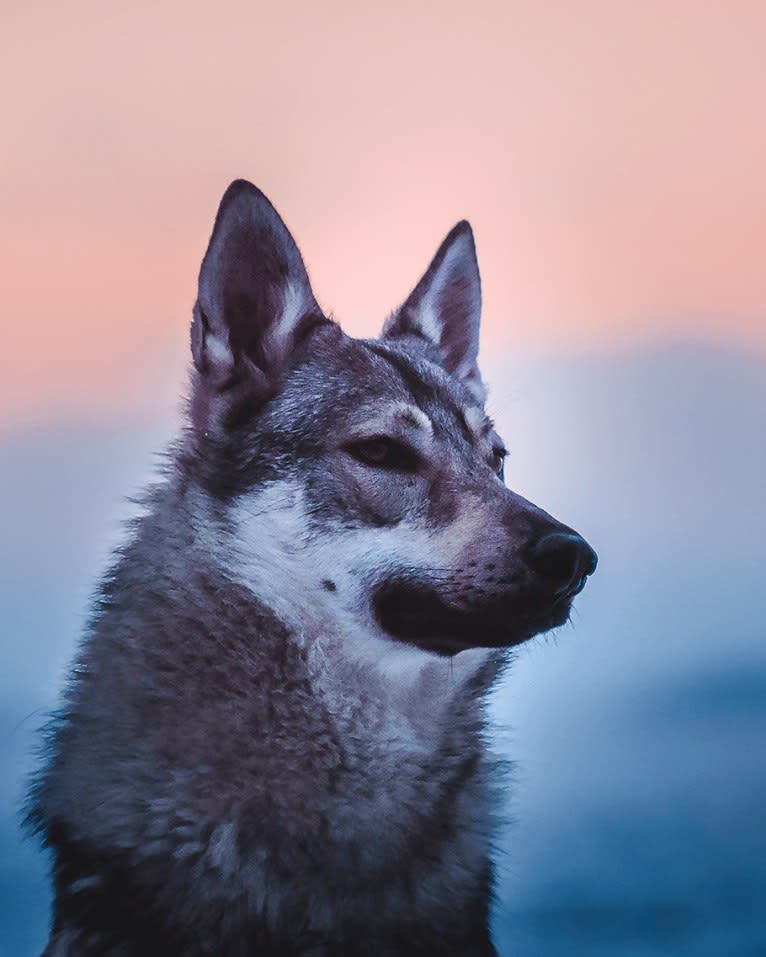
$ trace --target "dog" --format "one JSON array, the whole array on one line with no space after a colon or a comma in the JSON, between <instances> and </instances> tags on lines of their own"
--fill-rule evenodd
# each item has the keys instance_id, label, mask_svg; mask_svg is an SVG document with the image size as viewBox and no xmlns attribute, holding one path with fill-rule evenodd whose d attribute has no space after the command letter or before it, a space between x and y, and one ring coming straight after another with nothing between
<instances>
[{"instance_id":1,"label":"dog","mask_svg":"<svg viewBox=\"0 0 766 957\"><path fill-rule=\"evenodd\" d=\"M453 227L418 284L374 340L354 340L318 307L298 247L274 208L255 186L238 180L225 191L203 262L191 329L192 367L187 422L160 481L145 494L144 512L102 583L32 794L29 821L52 851L55 900L47 957L228 957L495 954L488 926L499 768L485 746L485 699L515 645L567 621L574 598L596 567L596 554L580 535L504 486L504 444L484 411L485 391L477 365L481 290L473 236L467 221Z\"/></svg>"}]
</instances>

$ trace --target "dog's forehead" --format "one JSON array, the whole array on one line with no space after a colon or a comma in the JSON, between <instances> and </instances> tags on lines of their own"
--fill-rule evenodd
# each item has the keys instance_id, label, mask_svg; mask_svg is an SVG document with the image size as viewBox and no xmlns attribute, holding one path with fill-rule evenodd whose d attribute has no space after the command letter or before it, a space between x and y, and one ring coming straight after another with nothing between
<instances>
[{"instance_id":1,"label":"dog's forehead","mask_svg":"<svg viewBox=\"0 0 766 957\"><path fill-rule=\"evenodd\" d=\"M358 343L372 358L377 373L371 381L375 401L380 403L386 394L378 388L381 380L389 382L396 393L398 414L404 417L410 416L412 422L437 434L453 434L457 431L470 441L483 437L491 430L491 424L483 408L461 381L450 374L424 350L420 352L396 347L382 340L371 340Z\"/></svg>"},{"instance_id":2,"label":"dog's forehead","mask_svg":"<svg viewBox=\"0 0 766 957\"><path fill-rule=\"evenodd\" d=\"M351 427L355 425L362 431L371 431L382 434L413 430L430 437L434 435L434 426L428 415L418 406L408 399L389 399L375 395L373 401L364 401L349 410L348 420Z\"/></svg>"},{"instance_id":3,"label":"dog's forehead","mask_svg":"<svg viewBox=\"0 0 766 957\"><path fill-rule=\"evenodd\" d=\"M271 428L285 435L295 434L306 436L316 431L347 427L364 429L365 418L370 429L385 431L388 423L397 423L429 433L435 438L473 446L489 434L491 427L483 408L464 384L444 370L424 349L399 347L384 340L358 340L345 335L339 340L318 342L286 380L267 413Z\"/></svg>"}]
</instances>

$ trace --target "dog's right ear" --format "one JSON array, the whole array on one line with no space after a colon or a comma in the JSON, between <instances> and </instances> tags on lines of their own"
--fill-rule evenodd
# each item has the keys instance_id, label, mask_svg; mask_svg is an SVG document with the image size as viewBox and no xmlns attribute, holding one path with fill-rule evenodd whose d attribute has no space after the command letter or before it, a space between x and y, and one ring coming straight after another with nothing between
<instances>
[{"instance_id":1,"label":"dog's right ear","mask_svg":"<svg viewBox=\"0 0 766 957\"><path fill-rule=\"evenodd\" d=\"M484 402L486 395L477 363L481 306L481 284L472 229L467 221L460 221L450 232L440 246L428 269L402 306L384 324L383 337L387 339L420 339L431 345L446 370L463 381L479 402Z\"/></svg>"},{"instance_id":2,"label":"dog's right ear","mask_svg":"<svg viewBox=\"0 0 766 957\"><path fill-rule=\"evenodd\" d=\"M223 196L200 272L198 296L194 309L191 336L192 353L196 370L192 409L196 424L206 428L218 396L236 397L237 393L246 392L251 403L260 394L267 397L292 350L318 325L332 322L324 316L314 297L301 255L289 231L267 198L249 182L240 179L231 184Z\"/></svg>"}]
</instances>

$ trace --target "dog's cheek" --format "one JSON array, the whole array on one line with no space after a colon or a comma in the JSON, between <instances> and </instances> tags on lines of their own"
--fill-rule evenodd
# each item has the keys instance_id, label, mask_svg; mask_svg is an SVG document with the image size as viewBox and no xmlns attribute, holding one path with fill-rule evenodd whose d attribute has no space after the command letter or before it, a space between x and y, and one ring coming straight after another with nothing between
<instances>
[{"instance_id":1,"label":"dog's cheek","mask_svg":"<svg viewBox=\"0 0 766 957\"><path fill-rule=\"evenodd\" d=\"M317 467L306 480L306 489L312 515L323 522L329 520L337 522L344 528L380 528L393 527L417 514L417 504L421 496L417 488L418 478L366 467L353 462L339 462L330 460L324 468Z\"/></svg>"},{"instance_id":2,"label":"dog's cheek","mask_svg":"<svg viewBox=\"0 0 766 957\"><path fill-rule=\"evenodd\" d=\"M381 471L379 475L372 476L370 480L359 484L358 497L361 510L369 524L380 527L389 527L398 525L403 522L415 520L421 510L419 506L422 500L422 491L418 489L422 481L417 477Z\"/></svg>"}]
</instances>

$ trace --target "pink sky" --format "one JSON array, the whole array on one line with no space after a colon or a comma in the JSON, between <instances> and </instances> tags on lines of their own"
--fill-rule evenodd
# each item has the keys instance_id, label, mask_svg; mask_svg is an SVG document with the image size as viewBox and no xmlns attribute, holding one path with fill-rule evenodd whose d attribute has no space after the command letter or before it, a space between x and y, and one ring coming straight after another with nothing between
<instances>
[{"instance_id":1,"label":"pink sky","mask_svg":"<svg viewBox=\"0 0 766 957\"><path fill-rule=\"evenodd\" d=\"M0 20L0 236L3 348L0 352L1 426L46 419L62 408L124 409L162 376L166 357L185 358L187 327L198 268L220 194L231 179L244 175L268 192L302 245L319 301L357 334L373 334L384 315L406 295L449 226L464 216L474 224L485 288L484 353L618 351L668 339L701 338L762 350L766 348L766 3L653 0L626 2L506 2L268 3L48 3L5 5Z\"/></svg>"}]
</instances>

